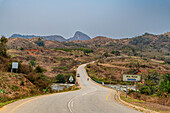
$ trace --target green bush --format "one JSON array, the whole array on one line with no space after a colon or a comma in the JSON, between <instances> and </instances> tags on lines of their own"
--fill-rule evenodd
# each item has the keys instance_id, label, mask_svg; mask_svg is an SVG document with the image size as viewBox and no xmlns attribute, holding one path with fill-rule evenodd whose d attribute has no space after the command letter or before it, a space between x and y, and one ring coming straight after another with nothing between
<instances>
[{"instance_id":1,"label":"green bush","mask_svg":"<svg viewBox=\"0 0 170 113\"><path fill-rule=\"evenodd\" d=\"M163 75L162 79L163 77L163 79L160 84L159 86L159 90L158 95L162 96L162 95L166 94L170 94L170 74L167 74Z\"/></svg>"},{"instance_id":2,"label":"green bush","mask_svg":"<svg viewBox=\"0 0 170 113\"><path fill-rule=\"evenodd\" d=\"M47 77L48 76L43 75L42 73L38 73L38 74L34 72L29 73L26 77L27 79L31 81L31 82L42 90L49 86L50 82Z\"/></svg>"},{"instance_id":3,"label":"green bush","mask_svg":"<svg viewBox=\"0 0 170 113\"><path fill-rule=\"evenodd\" d=\"M56 78L57 81L55 82L60 83L65 83L64 75L62 74L58 74L56 77Z\"/></svg>"},{"instance_id":4,"label":"green bush","mask_svg":"<svg viewBox=\"0 0 170 113\"><path fill-rule=\"evenodd\" d=\"M44 48L44 43L40 37L38 40L39 41L34 42L39 46L43 46Z\"/></svg>"},{"instance_id":5,"label":"green bush","mask_svg":"<svg viewBox=\"0 0 170 113\"><path fill-rule=\"evenodd\" d=\"M128 95L136 91L132 89L129 89L128 91Z\"/></svg>"},{"instance_id":6,"label":"green bush","mask_svg":"<svg viewBox=\"0 0 170 113\"><path fill-rule=\"evenodd\" d=\"M25 49L21 47L20 50L24 50Z\"/></svg>"},{"instance_id":7,"label":"green bush","mask_svg":"<svg viewBox=\"0 0 170 113\"><path fill-rule=\"evenodd\" d=\"M45 69L38 65L35 69L34 71L37 73L41 73L46 72L46 69Z\"/></svg>"},{"instance_id":8,"label":"green bush","mask_svg":"<svg viewBox=\"0 0 170 113\"><path fill-rule=\"evenodd\" d=\"M104 57L108 57L109 56L107 52L105 52L104 55Z\"/></svg>"},{"instance_id":9,"label":"green bush","mask_svg":"<svg viewBox=\"0 0 170 113\"><path fill-rule=\"evenodd\" d=\"M29 65L34 66L36 66L36 62L33 60L32 59L29 63Z\"/></svg>"},{"instance_id":10,"label":"green bush","mask_svg":"<svg viewBox=\"0 0 170 113\"><path fill-rule=\"evenodd\" d=\"M15 85L12 85L12 90L15 91L19 91L19 87Z\"/></svg>"},{"instance_id":11,"label":"green bush","mask_svg":"<svg viewBox=\"0 0 170 113\"><path fill-rule=\"evenodd\" d=\"M2 36L0 40L0 56L5 57L7 57L7 51L6 44L8 40L6 37Z\"/></svg>"},{"instance_id":12,"label":"green bush","mask_svg":"<svg viewBox=\"0 0 170 113\"><path fill-rule=\"evenodd\" d=\"M120 56L120 52L118 51L112 51L111 53L117 56Z\"/></svg>"},{"instance_id":13,"label":"green bush","mask_svg":"<svg viewBox=\"0 0 170 113\"><path fill-rule=\"evenodd\" d=\"M72 50L73 49L63 48L55 48L55 50L60 50L68 52L71 52Z\"/></svg>"},{"instance_id":14,"label":"green bush","mask_svg":"<svg viewBox=\"0 0 170 113\"><path fill-rule=\"evenodd\" d=\"M22 80L20 84L20 85L24 86L24 81Z\"/></svg>"},{"instance_id":15,"label":"green bush","mask_svg":"<svg viewBox=\"0 0 170 113\"><path fill-rule=\"evenodd\" d=\"M62 69L67 70L69 68L65 66L61 66L59 67L58 68L58 69Z\"/></svg>"},{"instance_id":16,"label":"green bush","mask_svg":"<svg viewBox=\"0 0 170 113\"><path fill-rule=\"evenodd\" d=\"M1 89L0 90L0 94L7 93L5 90Z\"/></svg>"},{"instance_id":17,"label":"green bush","mask_svg":"<svg viewBox=\"0 0 170 113\"><path fill-rule=\"evenodd\" d=\"M90 68L92 66L88 65L87 64L87 68Z\"/></svg>"},{"instance_id":18,"label":"green bush","mask_svg":"<svg viewBox=\"0 0 170 113\"><path fill-rule=\"evenodd\" d=\"M140 93L143 94L150 95L151 94L151 90L150 90L149 86L145 86L140 89Z\"/></svg>"}]
</instances>

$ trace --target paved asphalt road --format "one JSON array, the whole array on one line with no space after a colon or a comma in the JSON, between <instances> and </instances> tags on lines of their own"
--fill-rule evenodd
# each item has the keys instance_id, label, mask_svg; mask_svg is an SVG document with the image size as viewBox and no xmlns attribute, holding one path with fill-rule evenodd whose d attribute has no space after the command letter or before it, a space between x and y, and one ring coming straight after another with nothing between
<instances>
[{"instance_id":1,"label":"paved asphalt road","mask_svg":"<svg viewBox=\"0 0 170 113\"><path fill-rule=\"evenodd\" d=\"M115 90L111 90L107 88L103 87L100 86L90 81L87 81L87 77L84 69L85 65L84 63L83 65L79 66L77 70L80 75L78 79L79 83L81 84L82 88L81 90L67 92L52 94L41 96L24 99L10 104L1 109L0 113L137 113L140 111L137 111L131 108L129 108L121 104L114 100L114 95L116 92Z\"/></svg>"}]
</instances>

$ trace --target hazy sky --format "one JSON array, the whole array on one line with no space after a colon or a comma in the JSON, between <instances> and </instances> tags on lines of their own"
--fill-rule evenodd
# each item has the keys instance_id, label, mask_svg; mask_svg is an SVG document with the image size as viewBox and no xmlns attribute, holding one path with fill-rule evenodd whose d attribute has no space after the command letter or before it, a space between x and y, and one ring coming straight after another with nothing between
<instances>
[{"instance_id":1,"label":"hazy sky","mask_svg":"<svg viewBox=\"0 0 170 113\"><path fill-rule=\"evenodd\" d=\"M81 31L87 34L92 38L99 35L106 36L112 38L116 38L131 37L139 35L145 32L159 34L170 31L170 0L0 0L0 35L9 36L14 33L26 34L43 35L55 35L53 34L61 35L67 38L71 37L77 31Z\"/></svg>"}]
</instances>

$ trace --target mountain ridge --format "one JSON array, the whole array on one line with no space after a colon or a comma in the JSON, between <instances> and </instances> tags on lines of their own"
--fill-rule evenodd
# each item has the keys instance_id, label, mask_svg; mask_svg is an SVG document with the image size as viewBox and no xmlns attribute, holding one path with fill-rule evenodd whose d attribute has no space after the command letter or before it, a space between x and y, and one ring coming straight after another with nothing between
<instances>
[{"instance_id":1,"label":"mountain ridge","mask_svg":"<svg viewBox=\"0 0 170 113\"><path fill-rule=\"evenodd\" d=\"M81 31L76 31L73 37L69 38L70 39L65 39L64 37L60 35L56 35L42 36L32 35L28 35L14 34L9 37L10 38L21 38L30 39L36 37L42 38L46 40L52 40L61 42L64 41L79 40L87 40L91 39L89 36L84 33L80 32Z\"/></svg>"}]
</instances>

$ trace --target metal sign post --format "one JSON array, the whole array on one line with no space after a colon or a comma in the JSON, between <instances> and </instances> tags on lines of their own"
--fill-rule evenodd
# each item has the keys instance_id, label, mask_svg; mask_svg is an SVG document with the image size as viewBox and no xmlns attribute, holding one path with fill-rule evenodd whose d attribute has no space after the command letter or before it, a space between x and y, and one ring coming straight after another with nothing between
<instances>
[{"instance_id":1,"label":"metal sign post","mask_svg":"<svg viewBox=\"0 0 170 113\"><path fill-rule=\"evenodd\" d=\"M137 97L137 81L136 83L136 99Z\"/></svg>"},{"instance_id":2,"label":"metal sign post","mask_svg":"<svg viewBox=\"0 0 170 113\"><path fill-rule=\"evenodd\" d=\"M126 99L127 97L127 80L126 82Z\"/></svg>"},{"instance_id":3,"label":"metal sign post","mask_svg":"<svg viewBox=\"0 0 170 113\"><path fill-rule=\"evenodd\" d=\"M126 99L127 97L127 81L131 81L136 82L136 99L137 97L137 82L141 81L142 77L141 75L133 75L127 74L123 74L123 81L126 81Z\"/></svg>"}]
</instances>

